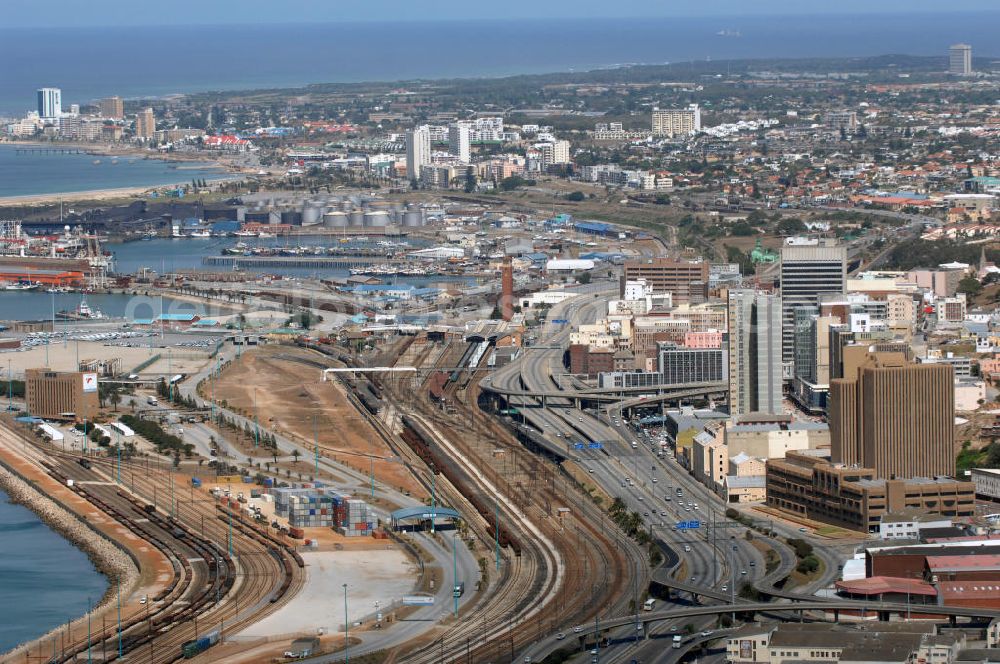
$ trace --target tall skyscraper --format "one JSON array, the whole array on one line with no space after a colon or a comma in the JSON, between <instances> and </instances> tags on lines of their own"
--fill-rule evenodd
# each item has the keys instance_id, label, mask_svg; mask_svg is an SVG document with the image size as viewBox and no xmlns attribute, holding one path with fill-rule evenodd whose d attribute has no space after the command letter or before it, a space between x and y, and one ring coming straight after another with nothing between
<instances>
[{"instance_id":1,"label":"tall skyscraper","mask_svg":"<svg viewBox=\"0 0 1000 664\"><path fill-rule=\"evenodd\" d=\"M120 120L124 118L124 107L123 98L116 96L102 99L99 104L99 110L101 117L107 119Z\"/></svg>"},{"instance_id":2,"label":"tall skyscraper","mask_svg":"<svg viewBox=\"0 0 1000 664\"><path fill-rule=\"evenodd\" d=\"M420 170L422 166L431 164L431 152L430 133L426 127L419 127L406 131L406 154L407 176L410 180L420 180Z\"/></svg>"},{"instance_id":3,"label":"tall skyscraper","mask_svg":"<svg viewBox=\"0 0 1000 664\"><path fill-rule=\"evenodd\" d=\"M781 248L780 290L782 309L782 321L783 361L790 365L794 363L795 310L800 307L818 307L821 293L844 293L846 282L846 247L823 243L816 245L786 245Z\"/></svg>"},{"instance_id":4,"label":"tall skyscraper","mask_svg":"<svg viewBox=\"0 0 1000 664\"><path fill-rule=\"evenodd\" d=\"M729 354L730 414L743 415L754 412L778 414L782 412L782 310L780 297L747 289L736 289L729 292Z\"/></svg>"},{"instance_id":5,"label":"tall skyscraper","mask_svg":"<svg viewBox=\"0 0 1000 664\"><path fill-rule=\"evenodd\" d=\"M952 366L944 364L916 364L909 362L902 352L859 352L845 359L844 377L831 380L828 410L833 462L875 469L877 477L886 479L919 477L954 476L956 470L954 444L954 376Z\"/></svg>"},{"instance_id":6,"label":"tall skyscraper","mask_svg":"<svg viewBox=\"0 0 1000 664\"><path fill-rule=\"evenodd\" d=\"M155 116L152 108L147 107L137 114L136 119L136 127L135 134L137 138L146 139L153 139L156 129Z\"/></svg>"},{"instance_id":7,"label":"tall skyscraper","mask_svg":"<svg viewBox=\"0 0 1000 664\"><path fill-rule=\"evenodd\" d=\"M949 49L949 74L957 76L968 76L972 74L972 48L969 44L960 43L951 46Z\"/></svg>"},{"instance_id":8,"label":"tall skyscraper","mask_svg":"<svg viewBox=\"0 0 1000 664\"><path fill-rule=\"evenodd\" d=\"M469 163L471 158L471 129L469 125L464 123L456 123L449 126L449 153L457 158L463 163Z\"/></svg>"},{"instance_id":9,"label":"tall skyscraper","mask_svg":"<svg viewBox=\"0 0 1000 664\"><path fill-rule=\"evenodd\" d=\"M61 91L59 88L42 88L37 91L37 108L39 116L44 119L51 119L58 118L62 114Z\"/></svg>"}]
</instances>

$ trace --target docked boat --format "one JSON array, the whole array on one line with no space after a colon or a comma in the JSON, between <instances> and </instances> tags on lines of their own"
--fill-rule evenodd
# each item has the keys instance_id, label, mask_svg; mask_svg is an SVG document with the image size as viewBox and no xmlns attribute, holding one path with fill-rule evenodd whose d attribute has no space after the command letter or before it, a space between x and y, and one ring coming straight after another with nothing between
<instances>
[{"instance_id":1,"label":"docked boat","mask_svg":"<svg viewBox=\"0 0 1000 664\"><path fill-rule=\"evenodd\" d=\"M56 313L57 318L69 320L97 320L107 318L99 309L90 307L85 298L82 298L80 303L74 310L70 311L64 310Z\"/></svg>"},{"instance_id":2,"label":"docked boat","mask_svg":"<svg viewBox=\"0 0 1000 664\"><path fill-rule=\"evenodd\" d=\"M36 290L39 286L38 284L34 284L29 282L21 282L8 284L4 287L4 290L13 291L25 291Z\"/></svg>"}]
</instances>

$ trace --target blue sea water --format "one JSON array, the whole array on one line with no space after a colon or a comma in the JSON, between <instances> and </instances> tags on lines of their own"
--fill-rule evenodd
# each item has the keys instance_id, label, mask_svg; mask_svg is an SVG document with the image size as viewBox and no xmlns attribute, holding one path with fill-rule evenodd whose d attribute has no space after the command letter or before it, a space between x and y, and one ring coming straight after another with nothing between
<instances>
[{"instance_id":1,"label":"blue sea water","mask_svg":"<svg viewBox=\"0 0 1000 664\"><path fill-rule=\"evenodd\" d=\"M887 54L945 55L950 44L960 40L972 44L975 56L1000 56L999 11L817 16L739 16L715 18L512 20L393 23L290 24L39 29L0 29L0 64L4 71L0 94L0 114L18 114L34 107L35 89L44 86L62 87L64 107L114 94L132 98L211 90L296 86L313 83L509 75L585 69L629 63L656 63L729 58L856 56ZM723 30L740 31L739 38L717 36Z\"/></svg>"},{"instance_id":2,"label":"blue sea water","mask_svg":"<svg viewBox=\"0 0 1000 664\"><path fill-rule=\"evenodd\" d=\"M119 188L144 187L188 183L195 179L213 180L227 177L226 172L207 164L182 163L122 156L116 159L109 157L83 154L19 153L18 146L0 144L0 197L51 194Z\"/></svg>"},{"instance_id":3,"label":"blue sea water","mask_svg":"<svg viewBox=\"0 0 1000 664\"><path fill-rule=\"evenodd\" d=\"M101 599L108 586L107 579L95 569L87 556L45 525L27 508L9 503L7 495L0 491L0 594L4 598L0 605L0 654L24 641L35 638L56 627L86 614L89 599L95 603Z\"/></svg>"}]
</instances>

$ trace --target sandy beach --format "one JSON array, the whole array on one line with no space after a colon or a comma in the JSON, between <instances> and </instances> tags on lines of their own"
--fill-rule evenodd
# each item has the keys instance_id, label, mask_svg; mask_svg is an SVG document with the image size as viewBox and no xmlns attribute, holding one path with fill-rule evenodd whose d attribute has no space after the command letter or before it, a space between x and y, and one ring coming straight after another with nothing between
<instances>
[{"instance_id":1,"label":"sandy beach","mask_svg":"<svg viewBox=\"0 0 1000 664\"><path fill-rule=\"evenodd\" d=\"M97 156L123 158L149 159L168 162L191 163L189 167L181 166L177 168L178 178L176 182L142 186L80 190L74 191L0 197L0 207L19 207L51 204L61 202L79 202L86 201L100 202L149 196L152 192L162 192L189 184L190 180L184 178L185 168L219 169L219 178L212 178L210 182L232 181L248 175L256 174L257 170L241 166L233 156L207 152L163 152L138 148L127 144L21 141L2 141L0 144L15 147L78 150Z\"/></svg>"}]
</instances>

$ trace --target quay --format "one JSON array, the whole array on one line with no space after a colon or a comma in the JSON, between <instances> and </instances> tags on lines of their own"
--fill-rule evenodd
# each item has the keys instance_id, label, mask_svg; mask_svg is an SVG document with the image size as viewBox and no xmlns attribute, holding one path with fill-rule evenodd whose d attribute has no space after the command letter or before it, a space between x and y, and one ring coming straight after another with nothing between
<instances>
[{"instance_id":1,"label":"quay","mask_svg":"<svg viewBox=\"0 0 1000 664\"><path fill-rule=\"evenodd\" d=\"M15 155L32 154L89 154L85 150L78 148L60 148L38 147L20 147L15 149Z\"/></svg>"},{"instance_id":2,"label":"quay","mask_svg":"<svg viewBox=\"0 0 1000 664\"><path fill-rule=\"evenodd\" d=\"M374 264L407 264L406 260L389 258L382 256L332 256L300 257L278 256L205 256L202 260L203 265L214 266L226 266L232 268L252 268L257 267L272 268L276 267L293 268L349 268L362 267Z\"/></svg>"}]
</instances>

